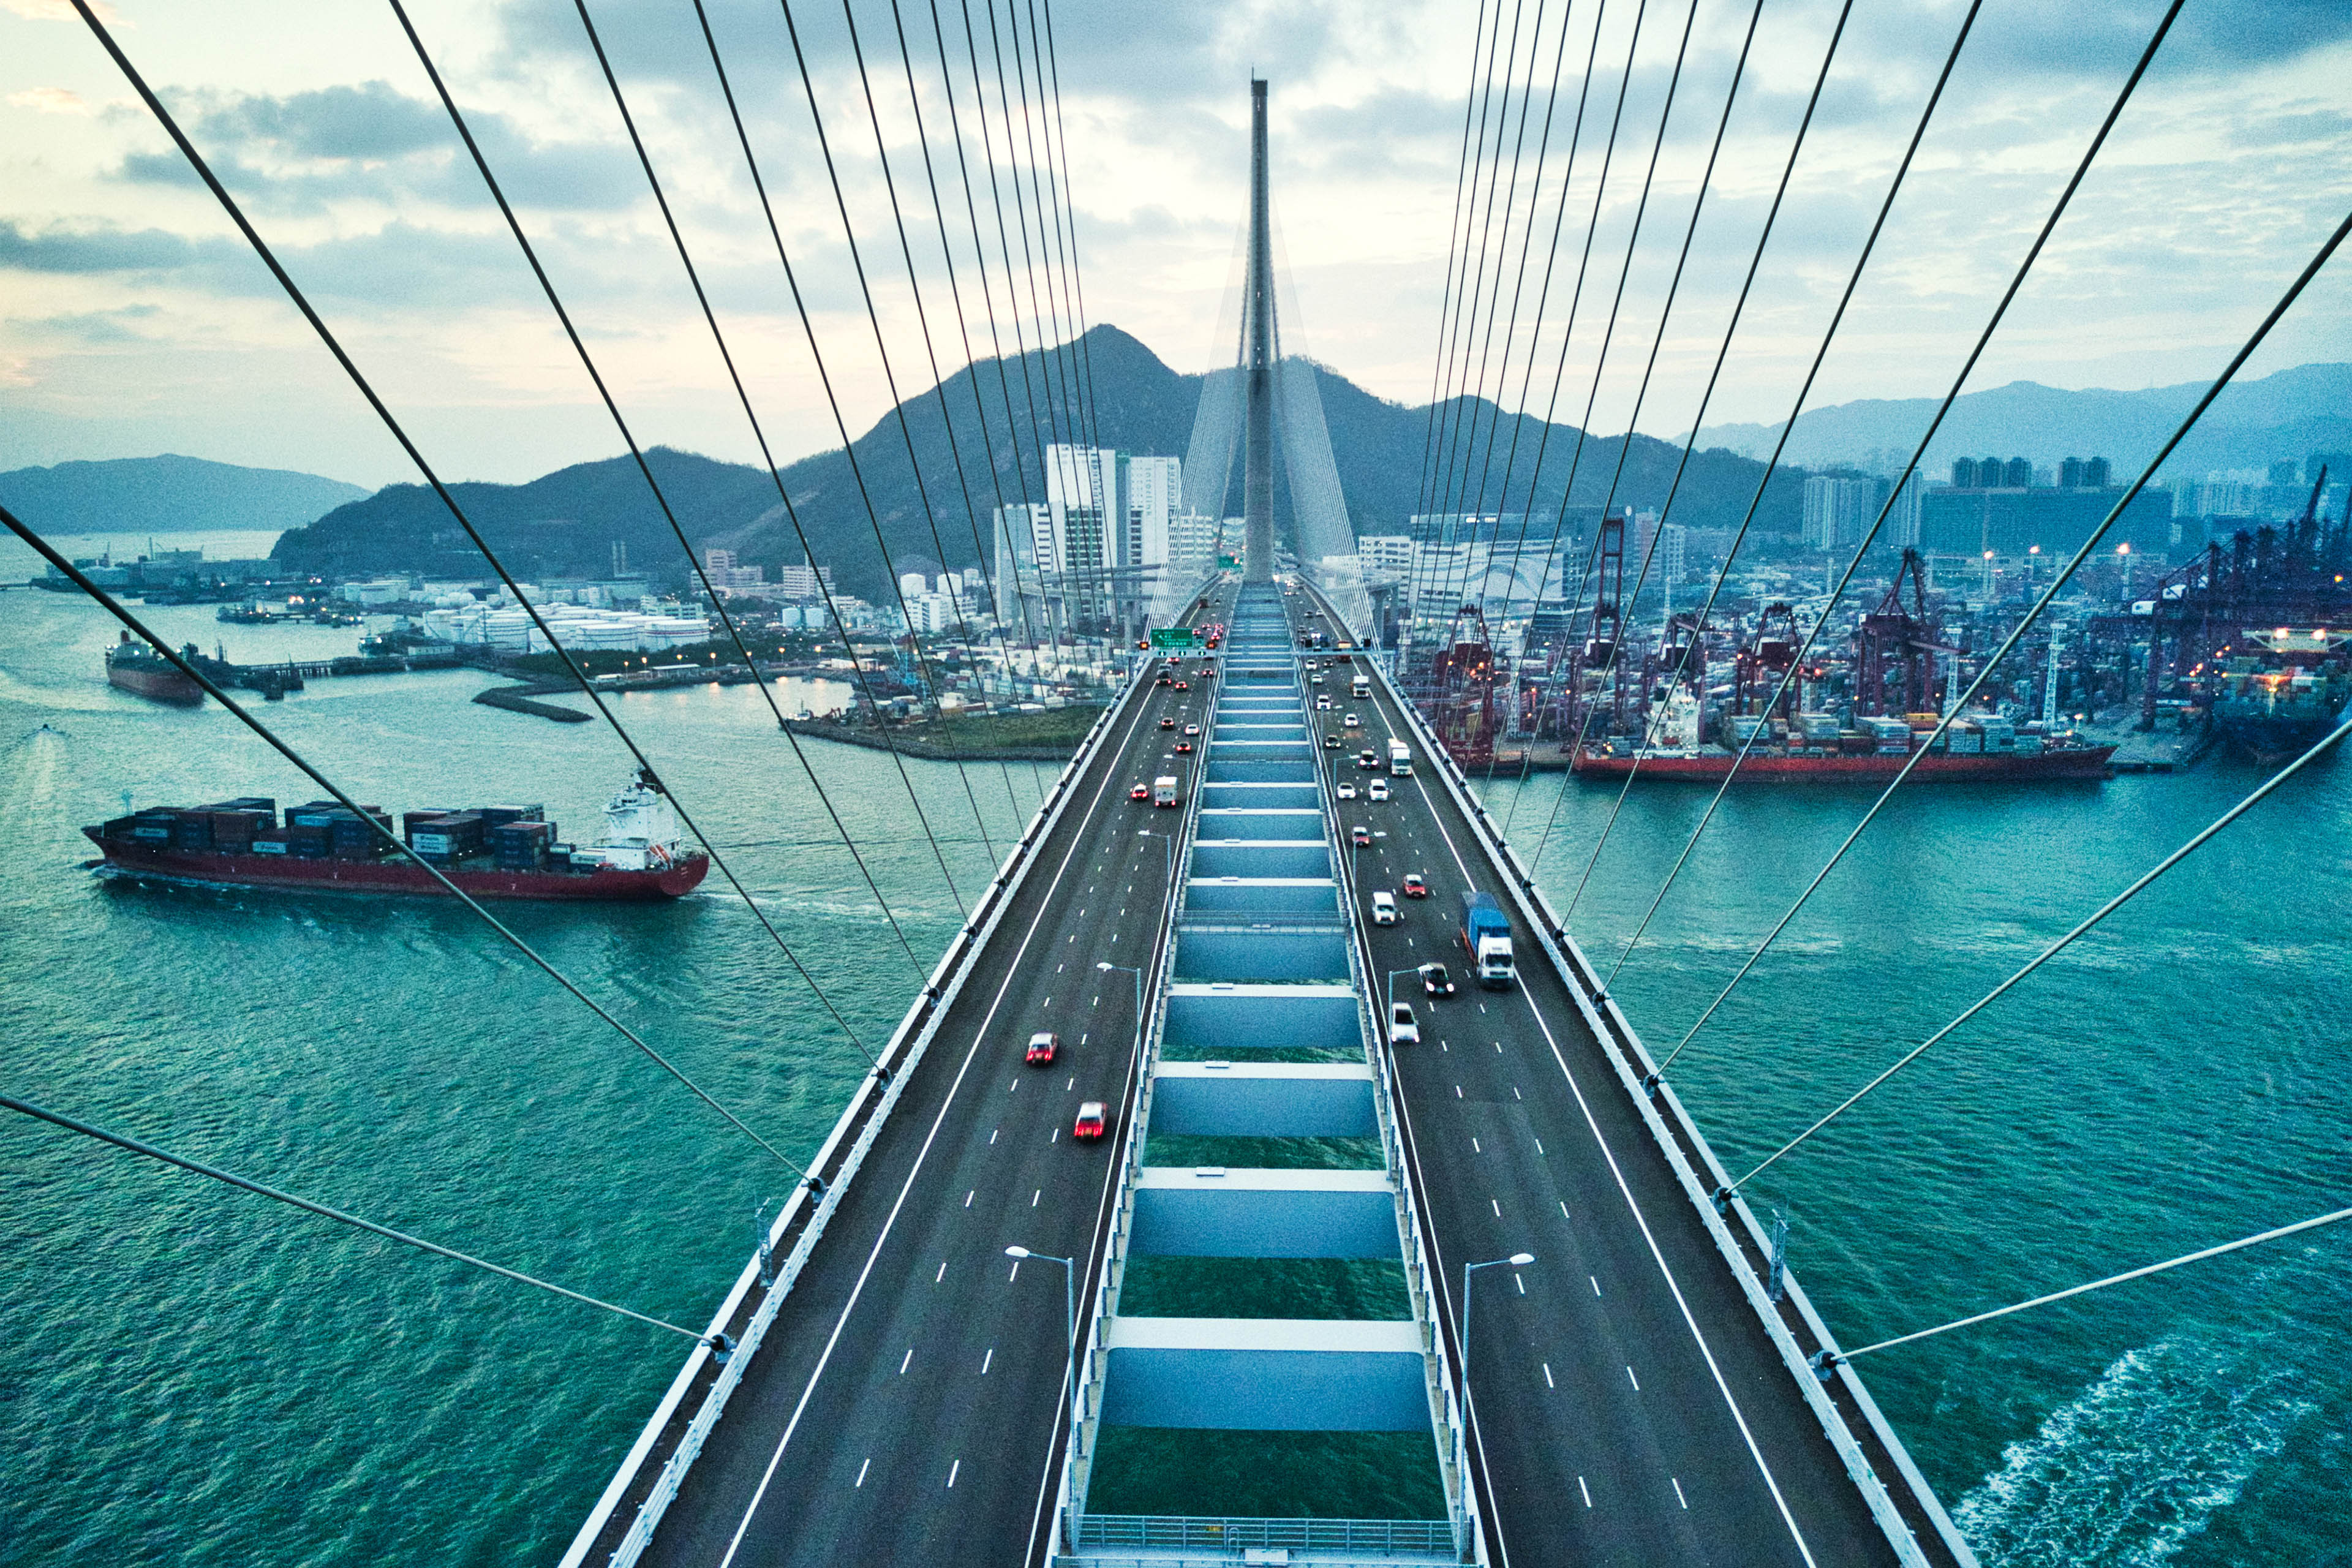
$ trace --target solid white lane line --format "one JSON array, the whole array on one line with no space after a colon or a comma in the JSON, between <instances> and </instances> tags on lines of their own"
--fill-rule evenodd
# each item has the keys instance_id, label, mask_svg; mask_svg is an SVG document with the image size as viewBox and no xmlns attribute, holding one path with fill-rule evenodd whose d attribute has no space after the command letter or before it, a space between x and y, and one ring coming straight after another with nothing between
<instances>
[{"instance_id":1,"label":"solid white lane line","mask_svg":"<svg viewBox=\"0 0 2352 1568\"><path fill-rule=\"evenodd\" d=\"M862 1463L854 1486L861 1489L871 1464L870 1456Z\"/></svg>"},{"instance_id":2,"label":"solid white lane line","mask_svg":"<svg viewBox=\"0 0 2352 1568\"><path fill-rule=\"evenodd\" d=\"M756 1489L717 1568L730 1568L833 1354L911 1191L986 1035L1014 979L1022 973L1022 961L1053 906L1053 897L1103 803L1113 773L1107 769L1034 916L968 1047L963 1059L854 1286ZM1139 710L1120 747L1131 745L1142 714Z\"/></svg>"}]
</instances>

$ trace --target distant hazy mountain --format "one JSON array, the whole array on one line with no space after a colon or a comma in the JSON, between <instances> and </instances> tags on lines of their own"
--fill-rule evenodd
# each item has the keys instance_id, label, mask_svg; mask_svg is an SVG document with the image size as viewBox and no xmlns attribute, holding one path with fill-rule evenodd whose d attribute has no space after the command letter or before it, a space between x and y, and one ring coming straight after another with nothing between
<instances>
[{"instance_id":1,"label":"distant hazy mountain","mask_svg":"<svg viewBox=\"0 0 2352 1568\"><path fill-rule=\"evenodd\" d=\"M154 458L72 462L0 472L0 502L43 533L152 532L231 530L282 530L304 526L341 504L367 495L360 487L302 472L249 468L173 455Z\"/></svg>"},{"instance_id":2,"label":"distant hazy mountain","mask_svg":"<svg viewBox=\"0 0 2352 1568\"><path fill-rule=\"evenodd\" d=\"M648 458L693 548L732 548L742 561L772 567L803 561L801 536L848 592L886 603L890 589L876 530L900 570L963 566L987 554L994 506L1044 498L1042 447L1055 441L1097 444L1142 455L1186 452L1202 378L1176 373L1127 332L1101 325L1068 349L971 365L949 377L942 400L928 390L905 404L906 433L889 414L855 441L856 470L840 448L804 458L782 471L802 531L796 533L770 479L756 468L662 449ZM575 466L523 485L454 485L459 502L518 575L608 573L618 542L634 570L682 579L684 555L633 461L625 457ZM276 555L291 567L348 573L401 569L478 575L482 567L443 506L427 489L403 484L352 503L280 540ZM1422 503L1423 458L1431 411L1381 400L1326 370L1319 380L1336 463L1351 520L1360 534L1402 532ZM1622 437L1578 441L1574 427L1520 421L1511 509L1524 509L1538 447L1542 471L1532 489L1544 510L1556 507L1574 465L1576 506L1599 507L1618 473ZM1696 527L1734 527L1752 495L1761 465L1719 451L1694 458L1675 506L1676 520ZM1618 503L1654 508L1663 501L1681 448L1637 435L1624 460ZM1801 510L1802 472L1775 478L1757 521L1767 531L1794 531ZM1452 411L1475 408L1479 468L1484 471L1490 432L1497 485L1515 429L1488 403L1462 401ZM1429 510L1495 510L1496 496L1462 480L1460 497ZM1213 477L1186 475L1187 491L1202 505ZM1276 523L1285 526L1288 495L1277 483ZM986 412L987 442L974 411L974 387Z\"/></svg>"},{"instance_id":3,"label":"distant hazy mountain","mask_svg":"<svg viewBox=\"0 0 2352 1568\"><path fill-rule=\"evenodd\" d=\"M2063 391L2028 381L1961 395L1927 453L1926 467L1932 478L1960 456L2023 456L2045 467L2070 456L2106 456L2120 477L2145 465L2207 388L2203 382L2132 392L2103 390ZM2226 388L2165 467L2166 474L2263 468L2274 461L2302 461L2310 452L2352 450L2352 363L2304 365ZM1889 471L1901 464L1932 416L1937 399L1858 401L1809 411L1799 418L1785 460L1815 468L1843 465ZM1702 429L1699 445L1767 457L1780 426L1721 425Z\"/></svg>"}]
</instances>

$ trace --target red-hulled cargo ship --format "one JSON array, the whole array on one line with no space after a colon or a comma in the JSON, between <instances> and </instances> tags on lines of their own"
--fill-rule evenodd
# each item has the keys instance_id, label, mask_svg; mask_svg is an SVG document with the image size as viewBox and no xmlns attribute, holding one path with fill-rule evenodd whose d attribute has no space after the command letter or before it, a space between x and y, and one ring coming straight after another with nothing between
<instances>
[{"instance_id":1,"label":"red-hulled cargo ship","mask_svg":"<svg viewBox=\"0 0 2352 1568\"><path fill-rule=\"evenodd\" d=\"M374 824L391 826L388 814L364 806L373 824L331 801L288 808L282 826L271 799L246 796L197 808L155 808L82 829L102 853L105 875L211 885L373 892L441 894L442 884L415 860L392 851ZM537 805L409 812L402 819L401 837L414 852L472 898L623 901L679 898L698 887L709 870L709 857L680 843L675 813L652 780L641 776L624 788L607 806L602 840L583 847L556 841L556 826Z\"/></svg>"}]
</instances>

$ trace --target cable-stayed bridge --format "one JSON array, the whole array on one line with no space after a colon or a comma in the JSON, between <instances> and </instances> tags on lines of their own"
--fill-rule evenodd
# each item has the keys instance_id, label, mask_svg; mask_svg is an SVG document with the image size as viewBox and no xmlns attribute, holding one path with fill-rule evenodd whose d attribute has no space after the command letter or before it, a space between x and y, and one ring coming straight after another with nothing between
<instances>
[{"instance_id":1,"label":"cable-stayed bridge","mask_svg":"<svg viewBox=\"0 0 2352 1568\"><path fill-rule=\"evenodd\" d=\"M1252 216L1236 363L1208 380L1187 465L1223 494L1238 462L1246 557L1175 595L1182 625L1225 628L1213 657L1142 658L984 888L956 889L965 924L928 970L862 860L858 868L908 963L915 1000L887 1042L861 1038L677 801L686 826L871 1072L814 1154L781 1151L478 905L491 928L799 1182L707 1326L635 1316L694 1347L572 1543L565 1563L1972 1563L1971 1555L1853 1365L1816 1311L1723 1168L1634 1027L1423 713L1361 648L1368 606L1316 571L1353 540L1308 367L1284 349L1275 305L1264 82L1253 87ZM1010 414L1005 332L1025 381L1033 332L1052 385L1024 388L1030 432L1098 447L1049 12L1000 37L934 26L946 97L1008 146L972 163L953 128L976 276L970 312L944 244L950 310L922 326L931 382L950 315L970 363L983 323ZM1480 411L1529 401L1535 342L1507 389L1568 34L1559 30L1524 213L1516 208L1545 30L1538 16L1521 87L1500 7L1480 20L1422 505L1444 527L1531 517L1545 459ZM1418 1511L1349 1518L1338 1477L1291 1476L1298 1517L1250 1515L1205 1486L1181 1513L1124 1509L1110 1479L1151 1432L1163 1460L1231 1433L1365 1436L1423 1482ZM518 603L531 602L92 7L86 23ZM452 94L433 72L445 110L689 562L688 538ZM862 299L934 541L1011 500L1003 472L923 471L871 291ZM85 575L80 585L348 807L350 796ZM563 1288L183 1159L184 1167L541 1289ZM754 437L768 440L682 231L666 225ZM1458 937L1481 906L1509 931L1509 972L1480 985ZM765 225L820 372L825 361L763 183ZM1495 593L1465 550L1434 595L1477 609ZM1012 447L1013 488L1037 469L977 395L969 410L940 410ZM1026 640L1035 628L958 626L963 660ZM702 32L750 174L761 177L716 37ZM570 673L652 779L656 766L566 651ZM1203 1259L1252 1284L1225 1295L1169 1289ZM2214 386L2217 392L2345 237L2341 227ZM9 1107L159 1159L172 1154L11 1099ZM1241 1150L1253 1163L1160 1161L1153 1146ZM624 120L625 89L583 4L578 15ZM940 842L902 762L910 837ZM907 652L932 701L949 689L919 639ZM1051 304L997 312L1016 271ZM858 246L828 142L822 159L848 246ZM629 121L632 152L667 220L657 166ZM924 180L942 234L952 225L925 141ZM897 240L919 312L921 279L901 214ZM2116 102L2119 112L2170 26L2173 7ZM895 214L900 196L877 116L872 128ZM902 25L895 40L919 115L916 65ZM1589 395L1553 530L1582 459ZM1556 222L1533 312L1563 252ZM1274 515L1277 465L1290 502L1286 540ZM1653 174L1675 103L1671 89L1648 155ZM856 479L887 566L883 518ZM394 6L428 72L426 42Z\"/></svg>"}]
</instances>

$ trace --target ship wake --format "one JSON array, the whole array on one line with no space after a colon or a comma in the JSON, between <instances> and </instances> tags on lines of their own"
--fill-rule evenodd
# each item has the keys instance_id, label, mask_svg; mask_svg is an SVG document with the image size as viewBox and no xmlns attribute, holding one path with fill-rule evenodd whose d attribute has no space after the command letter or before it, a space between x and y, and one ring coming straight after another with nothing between
<instances>
[{"instance_id":1,"label":"ship wake","mask_svg":"<svg viewBox=\"0 0 2352 1568\"><path fill-rule=\"evenodd\" d=\"M1988 1568L2137 1568L2166 1562L2237 1500L2249 1479L2283 1447L2292 1428L2316 1407L2293 1392L2289 1373L2254 1371L2245 1360L2190 1337L2170 1337L2126 1353L2074 1401L2053 1413L2033 1436L2005 1448L2002 1467L1966 1495L1953 1510L1956 1522Z\"/></svg>"}]
</instances>

